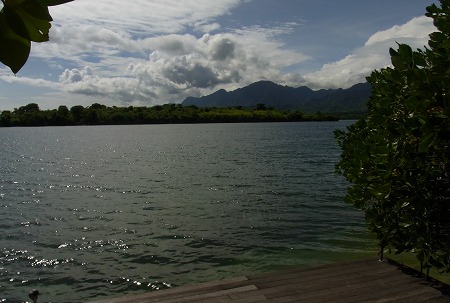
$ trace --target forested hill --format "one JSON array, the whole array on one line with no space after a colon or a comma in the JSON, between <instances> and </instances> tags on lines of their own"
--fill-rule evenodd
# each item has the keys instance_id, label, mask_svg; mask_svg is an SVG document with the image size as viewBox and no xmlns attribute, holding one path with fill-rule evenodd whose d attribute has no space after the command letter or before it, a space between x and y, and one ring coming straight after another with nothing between
<instances>
[{"instance_id":1,"label":"forested hill","mask_svg":"<svg viewBox=\"0 0 450 303\"><path fill-rule=\"evenodd\" d=\"M296 88L281 85L268 81L259 81L248 86L228 92L222 89L212 94L198 98L194 97L188 97L181 103L185 106L193 105L201 107L231 107L240 106L250 108L260 104L280 109L294 109L311 113L319 111L333 113L361 113L366 111L366 103L371 93L371 86L367 83L363 83L357 84L347 89L324 89L315 91L305 86Z\"/></svg>"}]
</instances>

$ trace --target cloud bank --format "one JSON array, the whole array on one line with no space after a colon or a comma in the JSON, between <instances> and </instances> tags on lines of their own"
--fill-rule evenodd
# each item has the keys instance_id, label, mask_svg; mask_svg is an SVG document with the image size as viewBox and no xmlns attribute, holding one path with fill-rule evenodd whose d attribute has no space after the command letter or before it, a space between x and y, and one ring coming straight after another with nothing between
<instances>
[{"instance_id":1,"label":"cloud bank","mask_svg":"<svg viewBox=\"0 0 450 303\"><path fill-rule=\"evenodd\" d=\"M306 85L312 88L346 88L363 81L372 71L390 65L388 47L396 47L397 42L409 44L413 47L422 48L427 42L429 33L436 30L428 17L417 17L406 23L373 34L365 43L340 60L324 64L320 70L306 74L302 74L302 63L314 60L314 54L305 54L288 47L282 38L294 32L295 28L303 25L296 22L290 22L223 29L216 19L227 14L245 1L237 0L222 0L218 1L192 0L179 1L165 0L148 1L144 0L127 1L111 0L78 0L64 5L52 7L52 13L57 21L51 29L51 42L33 46L32 57L48 62L52 69L53 76L45 78L0 75L3 81L50 88L54 91L85 96L95 96L103 100L112 100L123 105L151 105L173 102L181 102L185 97L209 94L220 88L231 90L263 79L294 87Z\"/></svg>"},{"instance_id":2,"label":"cloud bank","mask_svg":"<svg viewBox=\"0 0 450 303\"><path fill-rule=\"evenodd\" d=\"M59 81L67 91L79 94L107 96L118 99L125 103L140 103L148 105L160 103L179 102L188 96L198 96L222 88L232 89L262 79L280 80L284 77L281 71L281 67L309 60L308 56L285 48L277 36L289 32L290 27L282 26L275 28L252 27L226 33L211 34L206 33L198 38L192 34L170 34L141 39L135 39L125 33L116 33L105 29L94 30L90 24L74 30L70 28L58 28L55 32L55 40L48 46L37 50L34 55L48 60L66 53L65 60L70 60L75 67L61 72Z\"/></svg>"}]
</instances>

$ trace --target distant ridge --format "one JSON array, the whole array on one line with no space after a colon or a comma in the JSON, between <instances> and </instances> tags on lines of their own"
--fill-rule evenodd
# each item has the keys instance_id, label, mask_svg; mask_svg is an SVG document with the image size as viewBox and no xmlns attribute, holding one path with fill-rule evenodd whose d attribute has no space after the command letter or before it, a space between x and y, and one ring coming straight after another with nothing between
<instances>
[{"instance_id":1,"label":"distant ridge","mask_svg":"<svg viewBox=\"0 0 450 303\"><path fill-rule=\"evenodd\" d=\"M228 92L223 88L209 95L200 97L188 97L182 103L183 106L194 105L200 107L234 107L238 106L247 107L254 107L259 103L265 104L266 106L281 109L297 109L306 112L315 112L319 111L333 113L355 112L360 113L366 111L366 103L371 93L371 88L369 83L359 83L347 89L323 89L315 91L305 86L295 88L287 86L283 86L269 81L259 81L244 87Z\"/></svg>"}]
</instances>

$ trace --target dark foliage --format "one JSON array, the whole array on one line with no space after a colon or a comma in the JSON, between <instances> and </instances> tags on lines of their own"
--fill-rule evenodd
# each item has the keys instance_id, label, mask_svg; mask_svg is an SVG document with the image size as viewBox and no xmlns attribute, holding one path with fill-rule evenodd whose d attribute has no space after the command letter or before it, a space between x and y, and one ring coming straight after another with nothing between
<instances>
[{"instance_id":1,"label":"dark foliage","mask_svg":"<svg viewBox=\"0 0 450 303\"><path fill-rule=\"evenodd\" d=\"M336 168L352 183L346 198L348 202L364 210L369 227L377 236L380 242L381 254L386 248L393 249L398 253L405 252L414 252L424 269L435 267L440 270L450 272L450 87L450 0L441 0L441 8L433 4L427 8L427 16L432 18L438 31L430 34L429 47L424 50L413 50L408 45L400 44L397 50L389 49L393 67L374 71L368 79L372 87L372 95L368 103L368 115L348 128L347 132L336 131L336 137L342 149L341 159Z\"/></svg>"}]
</instances>

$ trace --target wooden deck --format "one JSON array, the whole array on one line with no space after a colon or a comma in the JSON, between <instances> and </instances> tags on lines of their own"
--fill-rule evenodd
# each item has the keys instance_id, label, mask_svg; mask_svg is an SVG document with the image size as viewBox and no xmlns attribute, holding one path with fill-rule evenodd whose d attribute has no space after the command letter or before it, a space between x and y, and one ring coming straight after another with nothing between
<instances>
[{"instance_id":1,"label":"wooden deck","mask_svg":"<svg viewBox=\"0 0 450 303\"><path fill-rule=\"evenodd\" d=\"M252 276L244 276L233 279L202 284L194 286L180 287L138 295L133 295L112 299L104 299L93 303L189 303L226 303L275 302L279 303L298 302L319 303L332 302L406 302L410 303L419 302L450 302L448 286L434 281L427 281L416 272L389 262L381 262L374 259L343 263L310 268L301 268L291 269L279 272Z\"/></svg>"}]
</instances>

